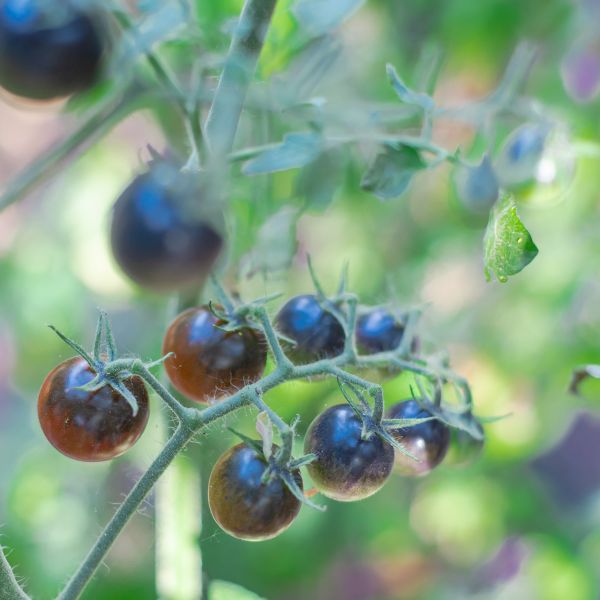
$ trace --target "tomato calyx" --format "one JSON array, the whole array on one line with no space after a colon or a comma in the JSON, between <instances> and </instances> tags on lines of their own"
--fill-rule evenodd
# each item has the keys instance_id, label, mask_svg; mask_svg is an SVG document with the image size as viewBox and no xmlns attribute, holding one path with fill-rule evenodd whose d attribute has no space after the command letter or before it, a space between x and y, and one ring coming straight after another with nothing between
<instances>
[{"instance_id":1,"label":"tomato calyx","mask_svg":"<svg viewBox=\"0 0 600 600\"><path fill-rule=\"evenodd\" d=\"M110 323L105 312L100 311L95 337L92 354L88 352L79 344L65 335L52 325L49 326L61 339L86 361L90 368L95 374L94 378L84 385L74 388L88 392L94 392L108 385L125 399L131 408L133 416L137 416L139 409L138 401L134 395L124 383L134 375L133 368L138 359L123 359L118 357L116 344ZM146 369L150 369L161 364L168 356L164 356L159 360L144 364Z\"/></svg>"},{"instance_id":2,"label":"tomato calyx","mask_svg":"<svg viewBox=\"0 0 600 600\"><path fill-rule=\"evenodd\" d=\"M282 444L273 443L272 439L273 435L271 422L264 412L257 416L257 428L261 440L254 439L230 427L230 431L262 457L267 466L261 478L261 483L266 486L276 479L281 480L293 495L302 503L316 510L323 511L327 508L314 502L304 493L304 492L297 482L295 476L301 468L317 459L313 453L294 459L282 434ZM293 433L299 419L297 418L289 427Z\"/></svg>"}]
</instances>

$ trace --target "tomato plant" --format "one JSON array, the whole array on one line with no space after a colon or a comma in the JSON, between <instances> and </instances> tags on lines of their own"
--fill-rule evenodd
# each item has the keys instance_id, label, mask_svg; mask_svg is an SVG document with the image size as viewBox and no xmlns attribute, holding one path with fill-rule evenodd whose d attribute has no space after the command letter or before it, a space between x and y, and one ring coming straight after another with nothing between
<instances>
[{"instance_id":1,"label":"tomato plant","mask_svg":"<svg viewBox=\"0 0 600 600\"><path fill-rule=\"evenodd\" d=\"M95 293L118 314L123 298L136 304L132 314L152 313L152 327L127 340L128 352L119 354L107 316L101 312L91 353L56 329L59 336L77 355L58 364L43 381L38 400L39 427L51 445L66 457L86 462L115 460L134 446L145 458L150 434L142 435L151 417L158 425L150 429L162 448L137 479L59 595L58 600L74 600L82 595L126 525L155 489L157 534L156 585L159 597L198 600L204 592L200 548L205 538L191 539L184 515L201 521L199 490L205 490L215 524L236 543L290 537L303 516L302 506L319 511L337 502L363 501L381 491L408 484L396 476L422 477L445 464L475 465L487 441L487 421L474 403L470 385L419 322L426 306L408 308L391 292L377 299L350 285L349 274L357 263L382 291L389 268L373 257L388 243L395 262L400 262L400 235L380 232L370 215L395 223L399 214L395 201L440 166L452 172L460 212L480 229L485 277L505 283L524 269L538 256L538 247L521 217L528 201L533 204L571 182L573 163L556 149L568 138L568 128L546 106L521 93L536 53L528 45L519 46L497 86L483 99L447 108L433 91L435 64L423 82L407 74L406 80L389 62L379 75L396 104L374 102L366 89L360 99L337 89L338 29L363 2L328 0L245 0L236 23L203 24L220 5L179 1L127 3L87 0L0 0L0 86L14 97L11 101L65 99L64 109L80 126L18 174L0 199L0 209L9 206L51 176L69 158L134 113L150 114L162 137L162 150L147 146L152 159L124 174L120 193L111 187L111 210L81 208L95 190L88 186L71 209L70 233L89 243L72 263L96 284ZM330 284L337 263L324 248L325 273L318 276L306 248L337 243L325 213L343 188L355 194L347 203L358 226L345 222L342 237L353 257L336 287ZM307 428L286 398L301 380L316 389L312 423ZM242 441L213 460L211 453L230 432L224 427L251 414L260 439L232 430ZM439 130L449 118L474 128L473 150L445 141ZM0 597L29 598L0 550ZM115 264L98 261L98 243L85 237L95 219L109 223L102 236ZM429 296L445 307L462 294L480 294L476 285ZM162 357L145 363L144 338L162 339ZM426 208L411 206L417 229L427 220ZM358 258L351 252L359 238L372 254ZM150 391L168 410L151 414ZM425 499L414 512L436 502L434 484ZM286 37L268 37L274 19ZM291 272L285 293L271 292ZM208 484L202 487L200 473L211 462ZM189 590L172 592L179 581L189 582ZM122 320L114 319L120 336L128 331ZM595 95L595 77L583 97ZM313 513L322 525L330 516ZM107 179L111 168L98 163ZM47 294L61 295L59 284ZM209 599L218 584L210 581ZM312 93L323 83L323 96ZM164 378L152 373L164 367Z\"/></svg>"}]
</instances>

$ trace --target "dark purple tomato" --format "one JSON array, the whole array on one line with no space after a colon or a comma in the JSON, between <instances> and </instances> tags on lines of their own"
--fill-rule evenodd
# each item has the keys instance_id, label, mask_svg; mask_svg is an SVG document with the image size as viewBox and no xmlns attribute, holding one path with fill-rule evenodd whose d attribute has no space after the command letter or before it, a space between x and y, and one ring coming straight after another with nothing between
<instances>
[{"instance_id":1,"label":"dark purple tomato","mask_svg":"<svg viewBox=\"0 0 600 600\"><path fill-rule=\"evenodd\" d=\"M276 326L279 332L294 341L296 345L284 344L286 353L291 360L297 364L306 364L321 359L335 357L343 352L345 343L345 334L341 323L334 315L325 309L314 295L300 295L291 299L281 308L276 318Z\"/></svg>"},{"instance_id":2,"label":"dark purple tomato","mask_svg":"<svg viewBox=\"0 0 600 600\"><path fill-rule=\"evenodd\" d=\"M209 506L214 519L223 530L234 537L249 541L260 541L270 539L278 535L288 528L299 512L301 503L289 490L281 478L275 476L266 482L261 481L269 464L258 451L243 443L232 448L222 455L211 472L208 487L208 496ZM303 489L302 477L297 469L292 474L299 488Z\"/></svg>"},{"instance_id":3,"label":"dark purple tomato","mask_svg":"<svg viewBox=\"0 0 600 600\"><path fill-rule=\"evenodd\" d=\"M0 0L0 85L13 94L36 100L44 100L67 96L87 89L93 86L99 78L102 68L102 61L106 40L104 28L97 15L83 11L80 4L63 0L55 4L51 1L33 0Z\"/></svg>"},{"instance_id":4,"label":"dark purple tomato","mask_svg":"<svg viewBox=\"0 0 600 600\"><path fill-rule=\"evenodd\" d=\"M390 430L391 434L413 455L420 460L418 461L396 450L395 468L400 474L408 476L424 476L443 461L448 450L450 439L450 428L444 423L436 419L419 424L414 426ZM432 417L432 415L428 410L420 406L418 402L412 399L397 404L391 407L388 412L388 419L411 419Z\"/></svg>"},{"instance_id":5,"label":"dark purple tomato","mask_svg":"<svg viewBox=\"0 0 600 600\"><path fill-rule=\"evenodd\" d=\"M477 460L481 454L485 445L484 436L484 430L480 423L476 421L476 427L483 438L477 439L462 429L456 428L451 429L449 450L443 464L454 466L468 466Z\"/></svg>"},{"instance_id":6,"label":"dark purple tomato","mask_svg":"<svg viewBox=\"0 0 600 600\"><path fill-rule=\"evenodd\" d=\"M331 407L318 416L309 427L305 439L305 453L315 453L317 459L309 464L307 468L317 488L327 497L341 501L352 501L364 499L375 493L384 485L392 470L394 462L394 448L375 433L371 433L365 440L362 435L362 421L349 405L342 404Z\"/></svg>"},{"instance_id":7,"label":"dark purple tomato","mask_svg":"<svg viewBox=\"0 0 600 600\"><path fill-rule=\"evenodd\" d=\"M244 327L232 332L226 332L217 327L224 324L210 310L206 305L186 310L178 316L168 328L163 343L163 353L175 353L165 361L166 371L174 387L187 397L199 402L206 402L233 393L245 385L257 381L264 372L267 356L267 343L262 333L248 327Z\"/></svg>"},{"instance_id":8,"label":"dark purple tomato","mask_svg":"<svg viewBox=\"0 0 600 600\"><path fill-rule=\"evenodd\" d=\"M38 415L41 427L46 437L55 448L70 458L90 462L102 461L112 459L124 453L136 442L145 429L149 416L147 391L141 378L134 376L125 381L126 386L138 401L138 411L135 417L130 405L124 397L107 385L94 392L83 391L75 388L85 385L94 378L95 374L83 359L76 357L62 363L49 373L42 385L38 399Z\"/></svg>"},{"instance_id":9,"label":"dark purple tomato","mask_svg":"<svg viewBox=\"0 0 600 600\"><path fill-rule=\"evenodd\" d=\"M149 171L135 178L118 199L113 210L111 230L111 247L117 263L132 280L142 286L160 292L168 292L201 286L214 266L223 246L223 239L215 224L215 215L209 215L208 205L203 204L202 189L194 181L197 175L181 172L169 163L161 161L152 165Z\"/></svg>"},{"instance_id":10,"label":"dark purple tomato","mask_svg":"<svg viewBox=\"0 0 600 600\"><path fill-rule=\"evenodd\" d=\"M395 350L400 344L404 335L405 327L392 313L384 308L376 308L362 315L357 318L356 335L356 342L359 353L364 354L372 354Z\"/></svg>"}]
</instances>

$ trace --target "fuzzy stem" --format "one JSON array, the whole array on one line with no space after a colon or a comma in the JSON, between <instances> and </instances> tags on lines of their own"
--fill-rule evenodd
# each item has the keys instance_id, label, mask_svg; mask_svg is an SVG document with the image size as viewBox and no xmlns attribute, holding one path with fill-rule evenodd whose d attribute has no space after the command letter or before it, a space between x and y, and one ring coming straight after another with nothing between
<instances>
[{"instance_id":1,"label":"fuzzy stem","mask_svg":"<svg viewBox=\"0 0 600 600\"><path fill-rule=\"evenodd\" d=\"M126 499L119 507L85 559L56 600L74 600L78 598L87 584L94 574L108 551L131 517L148 494L158 479L173 460L185 446L194 434L193 430L184 426L180 426L173 435L152 464L129 493Z\"/></svg>"},{"instance_id":2,"label":"fuzzy stem","mask_svg":"<svg viewBox=\"0 0 600 600\"><path fill-rule=\"evenodd\" d=\"M19 585L9 564L4 553L2 546L0 546L0 597L3 600L30 600L30 598L22 589Z\"/></svg>"}]
</instances>

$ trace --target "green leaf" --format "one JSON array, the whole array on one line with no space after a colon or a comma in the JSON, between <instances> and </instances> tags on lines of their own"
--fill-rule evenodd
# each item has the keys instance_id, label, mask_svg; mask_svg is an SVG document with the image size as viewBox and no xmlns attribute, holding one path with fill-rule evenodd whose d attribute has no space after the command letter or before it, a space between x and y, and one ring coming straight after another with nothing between
<instances>
[{"instance_id":1,"label":"green leaf","mask_svg":"<svg viewBox=\"0 0 600 600\"><path fill-rule=\"evenodd\" d=\"M538 255L538 250L529 232L519 218L514 198L508 194L504 193L492 211L490 217L484 238L484 262L486 278L490 281L493 274L501 282L506 282L509 276L517 274L529 264Z\"/></svg>"},{"instance_id":2,"label":"green leaf","mask_svg":"<svg viewBox=\"0 0 600 600\"><path fill-rule=\"evenodd\" d=\"M332 202L336 192L341 185L343 161L338 151L328 150L320 154L318 158L303 168L300 172L295 184L295 191L297 196L305 201L308 208L319 211L324 211Z\"/></svg>"},{"instance_id":3,"label":"green leaf","mask_svg":"<svg viewBox=\"0 0 600 600\"><path fill-rule=\"evenodd\" d=\"M265 150L250 161L246 162L242 170L245 175L253 175L264 174L304 167L316 159L321 150L322 139L319 134L311 132L301 132L299 133L290 133L284 136L283 142Z\"/></svg>"},{"instance_id":4,"label":"green leaf","mask_svg":"<svg viewBox=\"0 0 600 600\"><path fill-rule=\"evenodd\" d=\"M238 585L228 582L217 580L211 583L209 591L208 600L264 600L263 598L253 593Z\"/></svg>"},{"instance_id":5,"label":"green leaf","mask_svg":"<svg viewBox=\"0 0 600 600\"><path fill-rule=\"evenodd\" d=\"M395 69L391 64L386 64L386 71L391 85L401 101L407 104L418 106L426 112L431 111L434 107L434 100L427 94L413 91L402 80Z\"/></svg>"},{"instance_id":6,"label":"green leaf","mask_svg":"<svg viewBox=\"0 0 600 600\"><path fill-rule=\"evenodd\" d=\"M386 144L384 151L379 154L363 177L361 183L363 189L371 192L380 199L385 201L396 198L403 194L410 184L415 173L426 166L419 152L412 147L404 145L395 146Z\"/></svg>"},{"instance_id":7,"label":"green leaf","mask_svg":"<svg viewBox=\"0 0 600 600\"><path fill-rule=\"evenodd\" d=\"M336 28L346 19L354 13L363 4L365 0L297 0L293 6L292 11L301 26L310 34L316 37L326 34Z\"/></svg>"}]
</instances>

